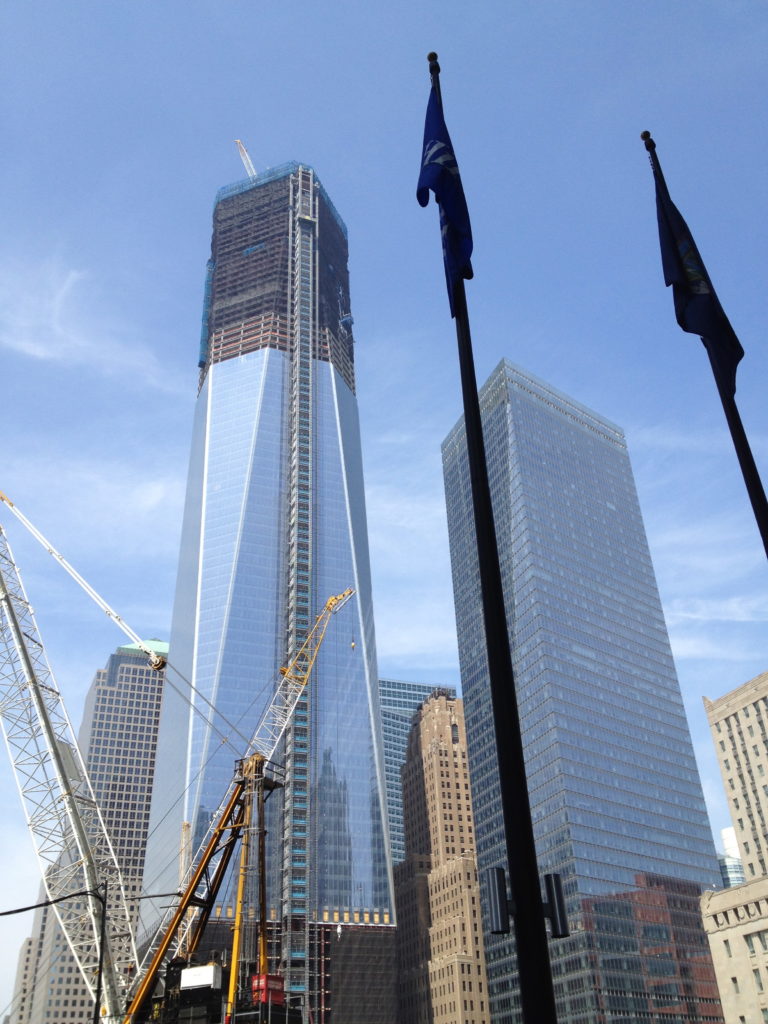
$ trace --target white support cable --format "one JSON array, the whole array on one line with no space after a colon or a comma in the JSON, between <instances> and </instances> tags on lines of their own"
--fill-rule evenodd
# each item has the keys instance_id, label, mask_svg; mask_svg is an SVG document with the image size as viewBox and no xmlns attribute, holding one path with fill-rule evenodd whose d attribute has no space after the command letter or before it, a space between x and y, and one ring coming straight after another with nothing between
<instances>
[{"instance_id":1,"label":"white support cable","mask_svg":"<svg viewBox=\"0 0 768 1024\"><path fill-rule=\"evenodd\" d=\"M0 501L4 502L13 514L65 570L86 592L92 599L116 624L146 655L151 666L157 670L162 669L165 665L165 659L152 650L147 645L107 603L94 589L54 547L20 510L15 505L4 492L0 491Z\"/></svg>"},{"instance_id":2,"label":"white support cable","mask_svg":"<svg viewBox=\"0 0 768 1024\"><path fill-rule=\"evenodd\" d=\"M198 714L203 720L219 737L225 743L229 742L228 736L215 724L214 716L220 718L230 731L245 741L245 737L235 725L198 689L174 666L169 664L166 658L151 649L125 621L98 593L45 537L8 497L4 492L0 491L0 499L10 510L16 518L81 587L91 598L139 648L147 657L151 667L159 672L164 668L172 670L201 702L207 706L211 713L210 718L178 687L173 683L166 672L165 684L171 688L182 697L194 713Z\"/></svg>"}]
</instances>

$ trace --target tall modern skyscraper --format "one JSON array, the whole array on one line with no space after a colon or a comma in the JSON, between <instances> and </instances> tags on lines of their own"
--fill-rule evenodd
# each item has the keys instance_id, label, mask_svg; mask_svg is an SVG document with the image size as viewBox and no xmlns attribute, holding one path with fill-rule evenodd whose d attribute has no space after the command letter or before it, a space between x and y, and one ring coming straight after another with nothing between
<instances>
[{"instance_id":1,"label":"tall modern skyscraper","mask_svg":"<svg viewBox=\"0 0 768 1024\"><path fill-rule=\"evenodd\" d=\"M160 791L153 803L154 835L145 887L164 889L175 873L181 822L190 821L193 836L199 839L226 791L234 766L275 687L280 669L300 644L328 597L353 586L356 594L332 620L311 679L278 756L286 771L284 788L269 799L270 914L282 931L281 966L290 996L305 999L317 1024L324 1020L332 982L322 925L334 929L333 955L354 947L363 928L380 928L393 922L368 546L355 380L346 229L312 168L294 162L221 190L216 201L204 310L200 370L170 649L170 664L196 687L193 714L175 694L168 694L161 725L162 778L179 780L175 794ZM343 1022L338 986L334 994L334 1022ZM225 893L216 913L230 913Z\"/></svg>"},{"instance_id":2,"label":"tall modern skyscraper","mask_svg":"<svg viewBox=\"0 0 768 1024\"><path fill-rule=\"evenodd\" d=\"M732 826L720 830L722 853L717 854L720 867L723 887L727 888L743 884L746 880L743 863L740 855L734 827Z\"/></svg>"},{"instance_id":3,"label":"tall modern skyscraper","mask_svg":"<svg viewBox=\"0 0 768 1024\"><path fill-rule=\"evenodd\" d=\"M420 706L437 688L432 684L396 680L380 679L379 690L382 724L383 746L390 838L393 866L405 858L405 847L401 773L404 765L413 718ZM440 689L452 698L456 696L455 689Z\"/></svg>"},{"instance_id":4,"label":"tall modern skyscraper","mask_svg":"<svg viewBox=\"0 0 768 1024\"><path fill-rule=\"evenodd\" d=\"M150 799L155 771L156 743L164 674L149 667L146 655L134 643L119 647L102 670L98 670L87 694L78 742L121 869L125 891L134 920L139 916L137 898L140 892L148 830ZM14 994L13 1024L74 1024L93 1020L93 1003L51 906L36 910L32 936L22 947ZM147 643L156 653L167 656L168 644L153 639Z\"/></svg>"},{"instance_id":5,"label":"tall modern skyscraper","mask_svg":"<svg viewBox=\"0 0 768 1024\"><path fill-rule=\"evenodd\" d=\"M719 884L719 871L622 429L544 383L503 361L481 391L481 408L540 872L562 873L572 937L550 942L560 1024L595 1024L631 1020L718 1021L722 1019L712 968L697 906L700 889ZM461 421L442 444L457 625L480 869L506 864L493 720L491 714L465 436ZM513 947L507 937L490 937L486 948L493 1020L518 1020Z\"/></svg>"}]
</instances>

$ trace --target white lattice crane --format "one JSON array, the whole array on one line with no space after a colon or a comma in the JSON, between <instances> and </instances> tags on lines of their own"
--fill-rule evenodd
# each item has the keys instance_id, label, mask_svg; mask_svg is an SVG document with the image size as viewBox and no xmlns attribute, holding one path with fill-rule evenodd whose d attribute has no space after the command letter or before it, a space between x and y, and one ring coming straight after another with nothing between
<instances>
[{"instance_id":1,"label":"white lattice crane","mask_svg":"<svg viewBox=\"0 0 768 1024\"><path fill-rule=\"evenodd\" d=\"M58 901L54 908L77 964L94 999L101 988L104 1020L133 1022L146 1003L164 959L191 907L200 908L187 948L192 951L200 938L244 822L244 784L241 772L230 787L190 868L183 892L170 907L138 971L134 935L120 870L62 699L46 659L40 635L4 530L0 527L0 721L49 899ZM262 764L271 760L307 684L331 618L348 602L354 591L350 588L328 599L302 645L280 672L274 693L253 734L241 764L257 759ZM151 665L159 671L166 665L43 536L2 491L0 500L80 585L98 605L147 655ZM124 1010L131 976L133 992L126 1017ZM75 892L88 894L77 900L60 899ZM108 893L108 904L100 902Z\"/></svg>"},{"instance_id":2,"label":"white lattice crane","mask_svg":"<svg viewBox=\"0 0 768 1024\"><path fill-rule=\"evenodd\" d=\"M128 974L137 964L132 927L119 866L96 800L60 693L49 667L33 613L7 539L0 526L0 721L48 898L59 901L53 907L91 996L96 999L100 978L105 1017L117 1020L125 999ZM87 893L75 899L61 899L71 893ZM102 949L101 935L103 919L105 939ZM107 899L106 910L100 900Z\"/></svg>"}]
</instances>

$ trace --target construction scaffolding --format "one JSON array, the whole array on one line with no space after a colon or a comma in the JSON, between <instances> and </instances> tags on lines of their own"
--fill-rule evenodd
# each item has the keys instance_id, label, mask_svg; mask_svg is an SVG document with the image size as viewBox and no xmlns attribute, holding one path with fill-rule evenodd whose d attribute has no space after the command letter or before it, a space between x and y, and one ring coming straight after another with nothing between
<instances>
[{"instance_id":1,"label":"construction scaffolding","mask_svg":"<svg viewBox=\"0 0 768 1024\"><path fill-rule=\"evenodd\" d=\"M214 213L213 248L217 260L209 262L206 280L200 360L202 384L208 366L267 346L291 353L295 340L298 315L291 276L291 237L295 238L296 218L308 218L314 227L310 244L317 257L317 306L309 322L302 311L300 319L311 331L312 357L332 363L354 391L354 366L348 279L346 229L311 168L289 163L220 191ZM316 243L319 235L323 238L322 248Z\"/></svg>"}]
</instances>

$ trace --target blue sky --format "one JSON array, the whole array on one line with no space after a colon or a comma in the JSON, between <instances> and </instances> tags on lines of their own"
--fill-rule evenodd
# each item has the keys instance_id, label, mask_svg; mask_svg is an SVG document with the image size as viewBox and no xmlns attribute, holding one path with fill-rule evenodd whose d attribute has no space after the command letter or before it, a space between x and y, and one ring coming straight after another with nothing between
<instances>
[{"instance_id":1,"label":"blue sky","mask_svg":"<svg viewBox=\"0 0 768 1024\"><path fill-rule=\"evenodd\" d=\"M243 138L258 169L297 159L313 164L347 224L380 669L387 676L457 683L458 671L438 445L461 412L454 330L448 315L435 208L420 209L414 200L428 84L426 52L439 52L445 105L473 220L475 280L467 286L478 375L481 382L504 356L621 425L627 435L649 539L714 827L729 823L700 698L724 693L767 668L768 570L702 345L678 329L661 276L651 174L639 132L652 130L673 197L689 223L746 354L738 374L737 401L763 477L768 481L768 355L765 332L768 131L764 115L768 6L753 0L556 0L423 4L264 4L254 0L6 1L0 8L0 90L2 106L0 309L3 451L0 486L138 632L167 638L194 397L203 283L215 189L245 175L232 140ZM78 724L85 690L122 636L6 513L3 517L72 719ZM0 868L7 907L35 901L38 880L10 770L1 764L0 787L6 806ZM32 919L4 919L0 1011L10 997L16 950Z\"/></svg>"}]
</instances>

